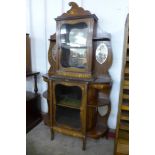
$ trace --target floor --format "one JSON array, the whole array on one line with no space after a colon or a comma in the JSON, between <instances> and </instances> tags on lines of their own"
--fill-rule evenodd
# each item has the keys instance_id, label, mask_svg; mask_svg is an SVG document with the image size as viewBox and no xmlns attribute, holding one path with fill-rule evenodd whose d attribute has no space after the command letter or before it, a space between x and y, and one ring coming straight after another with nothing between
<instances>
[{"instance_id":1,"label":"floor","mask_svg":"<svg viewBox=\"0 0 155 155\"><path fill-rule=\"evenodd\" d=\"M55 134L55 138L52 142L50 139L50 131L48 127L43 124L45 123L42 122L32 130L26 135L26 149L27 155L113 155L114 141L113 139L109 139L107 140L104 138L97 140L87 138L87 140L86 151L82 151L82 141L78 138L68 136L57 133Z\"/></svg>"}]
</instances>

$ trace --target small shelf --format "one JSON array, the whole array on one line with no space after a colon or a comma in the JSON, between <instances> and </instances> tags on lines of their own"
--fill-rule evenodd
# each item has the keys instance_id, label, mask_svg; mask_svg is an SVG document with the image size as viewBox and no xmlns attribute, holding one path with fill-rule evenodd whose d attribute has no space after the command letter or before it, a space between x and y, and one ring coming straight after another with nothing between
<instances>
[{"instance_id":1,"label":"small shelf","mask_svg":"<svg viewBox=\"0 0 155 155\"><path fill-rule=\"evenodd\" d=\"M80 87L74 86L66 86L61 84L57 84L55 88L56 88L56 102L53 104L56 104L58 106L70 108L75 109L80 109L81 105L81 101L82 93Z\"/></svg>"},{"instance_id":2,"label":"small shelf","mask_svg":"<svg viewBox=\"0 0 155 155\"><path fill-rule=\"evenodd\" d=\"M103 36L105 37L95 37L94 36L93 41L110 41L111 39L111 35L109 33L105 33Z\"/></svg>"},{"instance_id":3,"label":"small shelf","mask_svg":"<svg viewBox=\"0 0 155 155\"><path fill-rule=\"evenodd\" d=\"M88 47L86 46L73 46L67 45L63 45L60 47L68 49L73 48L82 49L86 49Z\"/></svg>"},{"instance_id":4,"label":"small shelf","mask_svg":"<svg viewBox=\"0 0 155 155\"><path fill-rule=\"evenodd\" d=\"M81 107L77 106L73 105L75 106L63 103L59 104L55 104L58 106L70 108L75 109L81 109L79 108Z\"/></svg>"},{"instance_id":5,"label":"small shelf","mask_svg":"<svg viewBox=\"0 0 155 155\"><path fill-rule=\"evenodd\" d=\"M109 99L107 98L100 98L100 100L99 98L97 102L96 100L97 104L96 105L92 104L88 104L88 107L96 108L97 107L109 105Z\"/></svg>"},{"instance_id":6,"label":"small shelf","mask_svg":"<svg viewBox=\"0 0 155 155\"><path fill-rule=\"evenodd\" d=\"M108 129L108 127L106 126L100 125L102 124L98 123L95 128L94 128L87 132L87 136L91 138L97 139L101 137L102 136L103 136L107 133Z\"/></svg>"},{"instance_id":7,"label":"small shelf","mask_svg":"<svg viewBox=\"0 0 155 155\"><path fill-rule=\"evenodd\" d=\"M66 98L62 100L57 103L56 105L60 106L65 107L76 109L80 109L80 104L81 106L80 100L73 99L69 98Z\"/></svg>"},{"instance_id":8,"label":"small shelf","mask_svg":"<svg viewBox=\"0 0 155 155\"><path fill-rule=\"evenodd\" d=\"M80 110L78 109L70 108L59 106L57 106L56 109L56 125L58 126L62 126L66 128L66 127L71 128L76 130L80 130L81 128Z\"/></svg>"}]
</instances>

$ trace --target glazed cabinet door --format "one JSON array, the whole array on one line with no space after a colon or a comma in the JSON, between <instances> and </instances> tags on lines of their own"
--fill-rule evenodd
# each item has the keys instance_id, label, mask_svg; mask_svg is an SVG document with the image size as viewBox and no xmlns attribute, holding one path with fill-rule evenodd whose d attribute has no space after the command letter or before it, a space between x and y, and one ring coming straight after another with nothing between
<instances>
[{"instance_id":1,"label":"glazed cabinet door","mask_svg":"<svg viewBox=\"0 0 155 155\"><path fill-rule=\"evenodd\" d=\"M57 61L57 69L61 71L81 72L89 72L91 71L92 53L92 42L93 34L94 20L90 18L86 19L81 19L71 20L57 21L57 35L56 33L57 41L57 46L58 52L57 59L60 61Z\"/></svg>"},{"instance_id":2,"label":"glazed cabinet door","mask_svg":"<svg viewBox=\"0 0 155 155\"><path fill-rule=\"evenodd\" d=\"M86 91L87 89L87 85L85 84L79 84L71 82L64 82L54 81L53 84L53 96L54 120L54 125L57 126L64 128L73 129L79 131L83 134L85 134L86 128L86 111L87 95Z\"/></svg>"}]
</instances>

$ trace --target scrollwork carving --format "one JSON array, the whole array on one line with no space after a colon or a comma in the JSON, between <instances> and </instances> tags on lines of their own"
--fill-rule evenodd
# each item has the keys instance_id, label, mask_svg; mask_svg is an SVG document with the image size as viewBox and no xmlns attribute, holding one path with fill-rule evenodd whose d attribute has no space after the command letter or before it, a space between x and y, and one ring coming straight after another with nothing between
<instances>
[{"instance_id":1,"label":"scrollwork carving","mask_svg":"<svg viewBox=\"0 0 155 155\"><path fill-rule=\"evenodd\" d=\"M86 10L82 9L84 8L78 6L75 2L71 2L70 1L69 6L71 6L71 9L66 12L68 13L64 13L60 16L57 18L60 18L72 16L80 16L87 15L91 15L90 11Z\"/></svg>"},{"instance_id":2,"label":"scrollwork carving","mask_svg":"<svg viewBox=\"0 0 155 155\"><path fill-rule=\"evenodd\" d=\"M56 44L55 35L57 34L54 34L50 36L50 44L48 52L48 59L50 66L50 68L48 72L50 75L54 74L56 70L56 61L55 57L56 51L56 47L55 49Z\"/></svg>"}]
</instances>

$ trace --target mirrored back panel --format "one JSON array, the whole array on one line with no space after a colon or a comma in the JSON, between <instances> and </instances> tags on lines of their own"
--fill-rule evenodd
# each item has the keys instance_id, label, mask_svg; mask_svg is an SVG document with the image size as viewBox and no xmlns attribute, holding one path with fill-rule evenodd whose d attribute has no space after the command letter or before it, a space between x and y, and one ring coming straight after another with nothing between
<instances>
[{"instance_id":1,"label":"mirrored back panel","mask_svg":"<svg viewBox=\"0 0 155 155\"><path fill-rule=\"evenodd\" d=\"M60 59L62 67L66 68L69 67L81 68L86 68L87 64L87 45L88 31L88 27L86 23L82 22L74 24L69 24L67 23L62 25L61 27L60 34L61 52L61 59Z\"/></svg>"}]
</instances>

